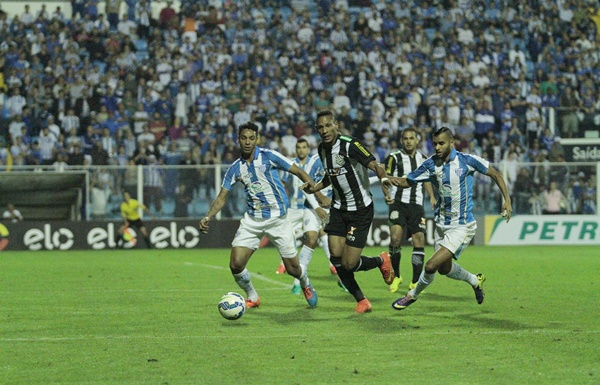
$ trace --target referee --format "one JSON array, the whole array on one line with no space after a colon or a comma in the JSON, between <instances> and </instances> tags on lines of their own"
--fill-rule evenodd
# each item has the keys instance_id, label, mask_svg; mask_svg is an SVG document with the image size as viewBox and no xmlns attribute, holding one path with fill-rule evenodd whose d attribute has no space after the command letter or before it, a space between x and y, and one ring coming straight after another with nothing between
<instances>
[{"instance_id":1,"label":"referee","mask_svg":"<svg viewBox=\"0 0 600 385\"><path fill-rule=\"evenodd\" d=\"M119 231L121 234L127 227L134 227L140 230L146 244L147 248L151 249L152 247L145 223L141 219L137 208L141 208L154 218L147 207L131 197L130 193L124 190L123 195L124 200L121 205L120 209L124 224ZM122 236L119 242L123 242Z\"/></svg>"}]
</instances>

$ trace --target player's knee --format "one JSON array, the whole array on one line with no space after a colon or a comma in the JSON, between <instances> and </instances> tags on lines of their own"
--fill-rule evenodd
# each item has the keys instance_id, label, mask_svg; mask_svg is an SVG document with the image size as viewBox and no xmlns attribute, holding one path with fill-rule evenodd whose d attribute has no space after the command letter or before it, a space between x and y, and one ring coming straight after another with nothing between
<instances>
[{"instance_id":1,"label":"player's knee","mask_svg":"<svg viewBox=\"0 0 600 385\"><path fill-rule=\"evenodd\" d=\"M438 272L438 267L435 263L430 260L425 264L425 268L424 269L427 274L433 274L437 272Z\"/></svg>"},{"instance_id":2,"label":"player's knee","mask_svg":"<svg viewBox=\"0 0 600 385\"><path fill-rule=\"evenodd\" d=\"M348 271L354 271L357 266L357 263L354 262L349 260L345 260L347 261L342 261L342 268Z\"/></svg>"},{"instance_id":3,"label":"player's knee","mask_svg":"<svg viewBox=\"0 0 600 385\"><path fill-rule=\"evenodd\" d=\"M237 274L241 273L244 269L245 268L244 264L238 261L236 261L232 260L231 262L230 260L230 269L232 273L233 274Z\"/></svg>"},{"instance_id":4,"label":"player's knee","mask_svg":"<svg viewBox=\"0 0 600 385\"><path fill-rule=\"evenodd\" d=\"M442 263L443 264L439 265L437 270L439 274L443 275L447 275L450 271L452 267L452 262L450 259L450 261Z\"/></svg>"},{"instance_id":5,"label":"player's knee","mask_svg":"<svg viewBox=\"0 0 600 385\"><path fill-rule=\"evenodd\" d=\"M423 233L419 232L412 235L414 248L415 247L424 247L425 243L425 238Z\"/></svg>"},{"instance_id":6,"label":"player's knee","mask_svg":"<svg viewBox=\"0 0 600 385\"><path fill-rule=\"evenodd\" d=\"M401 243L401 235L391 235L390 240L390 246L397 247L399 247Z\"/></svg>"},{"instance_id":7,"label":"player's knee","mask_svg":"<svg viewBox=\"0 0 600 385\"><path fill-rule=\"evenodd\" d=\"M315 233L306 234L304 244L310 248L313 249L315 249L318 243L318 233L315 232Z\"/></svg>"}]
</instances>

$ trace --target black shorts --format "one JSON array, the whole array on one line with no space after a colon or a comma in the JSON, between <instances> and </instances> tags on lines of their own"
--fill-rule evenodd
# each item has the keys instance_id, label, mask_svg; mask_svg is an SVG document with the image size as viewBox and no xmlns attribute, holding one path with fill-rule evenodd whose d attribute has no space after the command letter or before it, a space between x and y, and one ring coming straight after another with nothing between
<instances>
[{"instance_id":1,"label":"black shorts","mask_svg":"<svg viewBox=\"0 0 600 385\"><path fill-rule=\"evenodd\" d=\"M129 227L134 227L139 229L143 227L146 227L145 223L140 219L136 219L138 220L128 220L129 224Z\"/></svg>"},{"instance_id":2,"label":"black shorts","mask_svg":"<svg viewBox=\"0 0 600 385\"><path fill-rule=\"evenodd\" d=\"M407 203L395 202L389 206L389 211L388 222L389 226L395 225L399 225L402 227L407 229L407 238L416 233L425 233L426 223L423 206L415 203Z\"/></svg>"},{"instance_id":3,"label":"black shorts","mask_svg":"<svg viewBox=\"0 0 600 385\"><path fill-rule=\"evenodd\" d=\"M331 207L329 221L324 230L329 235L344 237L346 238L346 245L358 248L364 248L366 244L370 228L373 220L374 214L373 203L367 207L356 211L342 211Z\"/></svg>"}]
</instances>

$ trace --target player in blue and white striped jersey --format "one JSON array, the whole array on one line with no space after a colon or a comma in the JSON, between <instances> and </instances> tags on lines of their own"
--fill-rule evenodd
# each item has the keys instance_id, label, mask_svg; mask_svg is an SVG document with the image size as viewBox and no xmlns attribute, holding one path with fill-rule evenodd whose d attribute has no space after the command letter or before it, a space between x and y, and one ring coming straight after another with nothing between
<instances>
[{"instance_id":1,"label":"player in blue and white striped jersey","mask_svg":"<svg viewBox=\"0 0 600 385\"><path fill-rule=\"evenodd\" d=\"M323 230L323 226L327 222L329 214L327 210L321 207L314 195L305 193L302 189L304 183L298 178L292 177L287 172L283 177L284 183L288 183L290 194L290 203L288 215L288 220L294 229L296 238L304 237L304 242L299 254L299 263L307 268L313 253L320 239L329 262L330 257L327 236ZM307 172L310 177L318 183L324 176L324 171L322 163L318 155L310 156L310 147L306 138L298 138L296 145L296 158L292 160L297 166ZM302 291L299 282L295 278L291 293L298 294ZM331 189L316 193L324 195L331 199ZM336 275L336 270L330 262L330 271ZM277 272L283 270L281 265Z\"/></svg>"},{"instance_id":2,"label":"player in blue and white striped jersey","mask_svg":"<svg viewBox=\"0 0 600 385\"><path fill-rule=\"evenodd\" d=\"M395 186L408 188L415 184L430 181L439 194L434 214L436 224L435 239L435 251L432 257L428 260L416 286L405 296L395 301L392 305L395 310L402 310L415 302L422 291L433 282L436 272L454 279L468 282L474 289L477 303L482 304L484 297L482 285L485 280L483 274L471 274L455 262L474 236L477 226L473 212L473 173L479 172L492 178L500 189L504 199L502 214L508 223L512 213L511 200L504 180L501 174L490 165L488 161L477 156L458 152L454 147L454 138L449 128L443 127L434 132L433 143L436 154L429 158L418 168L402 178L390 178Z\"/></svg>"},{"instance_id":3,"label":"player in blue and white striped jersey","mask_svg":"<svg viewBox=\"0 0 600 385\"><path fill-rule=\"evenodd\" d=\"M309 186L314 186L314 181L308 174L283 155L275 151L257 147L258 137L258 126L250 121L239 126L238 140L241 148L241 157L230 166L225 175L219 194L212 203L208 212L199 225L201 232L208 233L210 219L221 210L227 201L229 192L235 183L241 182L244 186L247 197L247 209L232 243L230 262L230 268L237 284L247 293L247 307L259 307L260 299L252 283L246 266L254 251L259 248L260 239L265 235L277 248L289 274L299 279L304 294L309 305L313 307L317 305L317 295L307 276L306 269L300 265L296 253L295 242L291 225L287 219L288 198L279 174L280 169L296 176Z\"/></svg>"}]
</instances>

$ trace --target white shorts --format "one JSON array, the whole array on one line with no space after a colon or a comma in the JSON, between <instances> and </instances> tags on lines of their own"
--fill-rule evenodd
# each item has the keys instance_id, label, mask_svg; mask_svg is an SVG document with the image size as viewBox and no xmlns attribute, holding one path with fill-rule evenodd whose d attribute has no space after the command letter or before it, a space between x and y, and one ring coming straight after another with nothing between
<instances>
[{"instance_id":1,"label":"white shorts","mask_svg":"<svg viewBox=\"0 0 600 385\"><path fill-rule=\"evenodd\" d=\"M434 246L436 251L442 246L451 251L454 255L454 259L457 259L461 253L470 243L476 232L477 224L475 221L465 225L441 225L436 223L435 232L435 237Z\"/></svg>"},{"instance_id":2,"label":"white shorts","mask_svg":"<svg viewBox=\"0 0 600 385\"><path fill-rule=\"evenodd\" d=\"M292 258L296 257L295 241L291 224L288 219L287 215L273 218L256 218L245 213L243 218L232 242L232 247L243 247L255 250L259 248L260 241L264 235L276 246L282 258Z\"/></svg>"},{"instance_id":3,"label":"white shorts","mask_svg":"<svg viewBox=\"0 0 600 385\"><path fill-rule=\"evenodd\" d=\"M300 238L304 233L312 231L318 232L322 226L322 222L314 209L304 208L306 209L288 209L288 220L291 224L296 238Z\"/></svg>"}]
</instances>

